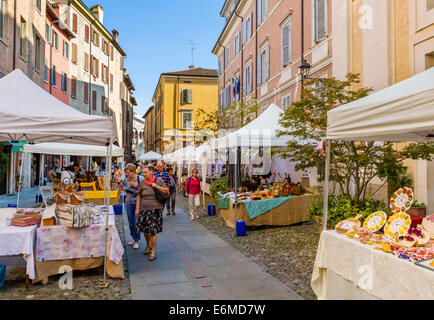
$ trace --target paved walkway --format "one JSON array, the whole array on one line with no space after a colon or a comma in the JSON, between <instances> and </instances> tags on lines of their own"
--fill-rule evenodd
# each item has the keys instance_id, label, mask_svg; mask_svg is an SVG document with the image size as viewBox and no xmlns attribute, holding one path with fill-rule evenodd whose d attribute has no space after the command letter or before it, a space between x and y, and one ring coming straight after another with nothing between
<instances>
[{"instance_id":1,"label":"paved walkway","mask_svg":"<svg viewBox=\"0 0 434 320\"><path fill-rule=\"evenodd\" d=\"M20 203L19 207L22 208L32 208L41 204L42 203L36 203L35 200L36 195L39 194L39 190L37 186L33 188L21 191L20 196ZM16 194L8 195L1 195L0 198L0 208L4 208L8 207L8 204L16 204L17 202L17 192Z\"/></svg>"},{"instance_id":2,"label":"paved walkway","mask_svg":"<svg viewBox=\"0 0 434 320\"><path fill-rule=\"evenodd\" d=\"M164 217L163 233L159 235L157 247L157 260L153 262L148 261L143 252L146 246L143 238L140 244L140 249L135 250L128 246L127 253L132 295L132 299L141 300L165 299L170 300L199 300L204 299L219 300L223 299L260 300L271 299L297 300L303 299L278 280L263 271L260 267L233 248L223 240L198 223L190 221L187 214L178 209L176 216ZM127 241L129 241L128 219L124 213L124 222Z\"/></svg>"}]
</instances>

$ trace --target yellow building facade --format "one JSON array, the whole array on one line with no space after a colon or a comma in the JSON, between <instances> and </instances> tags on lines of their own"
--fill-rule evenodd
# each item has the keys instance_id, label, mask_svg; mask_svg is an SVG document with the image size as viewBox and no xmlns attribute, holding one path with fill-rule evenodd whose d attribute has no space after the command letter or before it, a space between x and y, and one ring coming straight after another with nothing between
<instances>
[{"instance_id":1,"label":"yellow building facade","mask_svg":"<svg viewBox=\"0 0 434 320\"><path fill-rule=\"evenodd\" d=\"M359 87L370 87L378 91L426 70L434 66L434 0L333 0L332 13L333 29L333 76L342 80L348 72L361 74ZM412 180L417 201L428 204L428 212L432 212L434 208L434 162L409 160L405 164L409 169L409 176ZM371 191L382 185L383 181L375 181ZM385 197L388 192L384 190L376 195L381 198Z\"/></svg>"},{"instance_id":2,"label":"yellow building facade","mask_svg":"<svg viewBox=\"0 0 434 320\"><path fill-rule=\"evenodd\" d=\"M205 135L212 135L212 132L199 130L195 130L195 122L199 121L198 116L199 110L204 110L207 114L218 110L218 79L217 70L211 69L194 68L192 67L187 70L165 73L161 74L160 78L153 97L154 108L155 130L154 143L155 151L161 154L166 153L170 153L185 146L193 144L195 139L199 140Z\"/></svg>"}]
</instances>

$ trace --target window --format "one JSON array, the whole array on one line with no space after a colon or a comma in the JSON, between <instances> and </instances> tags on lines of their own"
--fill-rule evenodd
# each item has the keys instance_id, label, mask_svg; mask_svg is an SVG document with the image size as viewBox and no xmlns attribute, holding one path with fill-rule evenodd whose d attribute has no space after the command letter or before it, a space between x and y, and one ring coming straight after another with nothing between
<instances>
[{"instance_id":1,"label":"window","mask_svg":"<svg viewBox=\"0 0 434 320\"><path fill-rule=\"evenodd\" d=\"M124 68L124 60L122 56L120 58L120 70L123 70Z\"/></svg>"},{"instance_id":2,"label":"window","mask_svg":"<svg viewBox=\"0 0 434 320\"><path fill-rule=\"evenodd\" d=\"M258 4L257 20L257 24L258 26L262 24L263 20L264 21L268 14L268 0L257 0Z\"/></svg>"},{"instance_id":3,"label":"window","mask_svg":"<svg viewBox=\"0 0 434 320\"><path fill-rule=\"evenodd\" d=\"M192 104L192 89L183 89L182 92L182 103L185 104Z\"/></svg>"},{"instance_id":4,"label":"window","mask_svg":"<svg viewBox=\"0 0 434 320\"><path fill-rule=\"evenodd\" d=\"M59 49L58 44L58 36L57 31L56 33L53 29L52 34L53 47L57 50Z\"/></svg>"},{"instance_id":5,"label":"window","mask_svg":"<svg viewBox=\"0 0 434 320\"><path fill-rule=\"evenodd\" d=\"M72 16L72 29L76 34L78 30L78 18L77 14L74 13Z\"/></svg>"},{"instance_id":6,"label":"window","mask_svg":"<svg viewBox=\"0 0 434 320\"><path fill-rule=\"evenodd\" d=\"M89 71L89 55L88 53L84 53L85 57L84 58L84 69L87 71Z\"/></svg>"},{"instance_id":7,"label":"window","mask_svg":"<svg viewBox=\"0 0 434 320\"><path fill-rule=\"evenodd\" d=\"M21 17L20 28L20 55L23 57L25 57L27 53L27 47L26 49L27 44L26 33L26 21L22 18Z\"/></svg>"},{"instance_id":8,"label":"window","mask_svg":"<svg viewBox=\"0 0 434 320\"><path fill-rule=\"evenodd\" d=\"M40 37L36 35L35 38L35 69L39 71L40 69L41 50L41 41Z\"/></svg>"},{"instance_id":9,"label":"window","mask_svg":"<svg viewBox=\"0 0 434 320\"><path fill-rule=\"evenodd\" d=\"M114 60L114 50L112 45L110 45L110 49L111 47L110 52L111 60Z\"/></svg>"},{"instance_id":10,"label":"window","mask_svg":"<svg viewBox=\"0 0 434 320\"><path fill-rule=\"evenodd\" d=\"M67 93L67 88L68 78L66 74L62 72L61 83L61 88L63 92Z\"/></svg>"},{"instance_id":11,"label":"window","mask_svg":"<svg viewBox=\"0 0 434 320\"><path fill-rule=\"evenodd\" d=\"M434 51L430 53L425 55L425 69L427 70L433 67L434 67Z\"/></svg>"},{"instance_id":12,"label":"window","mask_svg":"<svg viewBox=\"0 0 434 320\"><path fill-rule=\"evenodd\" d=\"M77 78L73 76L72 75L71 82L71 96L72 98L76 98L77 96Z\"/></svg>"},{"instance_id":13,"label":"window","mask_svg":"<svg viewBox=\"0 0 434 320\"><path fill-rule=\"evenodd\" d=\"M193 129L192 111L183 111L182 114L182 129Z\"/></svg>"},{"instance_id":14,"label":"window","mask_svg":"<svg viewBox=\"0 0 434 320\"><path fill-rule=\"evenodd\" d=\"M90 27L87 25L85 25L85 41L88 42L90 41L89 36L90 38Z\"/></svg>"},{"instance_id":15,"label":"window","mask_svg":"<svg viewBox=\"0 0 434 320\"><path fill-rule=\"evenodd\" d=\"M253 33L252 25L253 17L253 12L252 14L251 12L246 21L243 22L242 27L242 44L247 43L250 38L252 37Z\"/></svg>"},{"instance_id":16,"label":"window","mask_svg":"<svg viewBox=\"0 0 434 320\"><path fill-rule=\"evenodd\" d=\"M92 93L92 109L96 111L97 109L97 92L94 90Z\"/></svg>"},{"instance_id":17,"label":"window","mask_svg":"<svg viewBox=\"0 0 434 320\"><path fill-rule=\"evenodd\" d=\"M88 104L89 102L89 85L86 81L84 84L84 103Z\"/></svg>"},{"instance_id":18,"label":"window","mask_svg":"<svg viewBox=\"0 0 434 320\"><path fill-rule=\"evenodd\" d=\"M222 62L220 59L218 62L218 76L220 77L222 74Z\"/></svg>"},{"instance_id":19,"label":"window","mask_svg":"<svg viewBox=\"0 0 434 320\"><path fill-rule=\"evenodd\" d=\"M313 10L314 12L314 37L315 43L316 43L322 40L326 35L326 25L327 21L326 16L326 0L314 0L313 4L314 6Z\"/></svg>"},{"instance_id":20,"label":"window","mask_svg":"<svg viewBox=\"0 0 434 320\"><path fill-rule=\"evenodd\" d=\"M434 9L434 0L427 0L427 11L429 11L433 9Z\"/></svg>"},{"instance_id":21,"label":"window","mask_svg":"<svg viewBox=\"0 0 434 320\"><path fill-rule=\"evenodd\" d=\"M0 38L1 38L5 39L6 37L7 31L6 33L7 25L7 0L0 0Z\"/></svg>"},{"instance_id":22,"label":"window","mask_svg":"<svg viewBox=\"0 0 434 320\"><path fill-rule=\"evenodd\" d=\"M234 56L235 58L240 51L240 32L235 36L234 41Z\"/></svg>"},{"instance_id":23,"label":"window","mask_svg":"<svg viewBox=\"0 0 434 320\"><path fill-rule=\"evenodd\" d=\"M42 8L41 0L36 0L36 8L37 8L40 13L41 11L41 6Z\"/></svg>"},{"instance_id":24,"label":"window","mask_svg":"<svg viewBox=\"0 0 434 320\"><path fill-rule=\"evenodd\" d=\"M77 51L77 44L73 43L72 46L72 63L77 64L77 58L78 60Z\"/></svg>"},{"instance_id":25,"label":"window","mask_svg":"<svg viewBox=\"0 0 434 320\"><path fill-rule=\"evenodd\" d=\"M110 91L113 92L113 74L110 74Z\"/></svg>"},{"instance_id":26,"label":"window","mask_svg":"<svg viewBox=\"0 0 434 320\"><path fill-rule=\"evenodd\" d=\"M57 87L57 77L56 66L53 65L52 67L51 74L51 82L52 86Z\"/></svg>"},{"instance_id":27,"label":"window","mask_svg":"<svg viewBox=\"0 0 434 320\"><path fill-rule=\"evenodd\" d=\"M282 66L284 67L288 65L290 63L291 59L291 19L287 24L282 27Z\"/></svg>"},{"instance_id":28,"label":"window","mask_svg":"<svg viewBox=\"0 0 434 320\"><path fill-rule=\"evenodd\" d=\"M292 101L292 95L290 94L286 94L288 95L283 96L282 101L282 108L285 112L291 105Z\"/></svg>"},{"instance_id":29,"label":"window","mask_svg":"<svg viewBox=\"0 0 434 320\"><path fill-rule=\"evenodd\" d=\"M258 54L257 63L257 84L261 84L269 79L270 72L269 67L270 69L270 49L268 45Z\"/></svg>"},{"instance_id":30,"label":"window","mask_svg":"<svg viewBox=\"0 0 434 320\"><path fill-rule=\"evenodd\" d=\"M48 70L49 70L48 66L48 62L49 61L45 60L44 71L44 81L48 83Z\"/></svg>"},{"instance_id":31,"label":"window","mask_svg":"<svg viewBox=\"0 0 434 320\"><path fill-rule=\"evenodd\" d=\"M65 41L63 41L63 56L67 59L69 59L69 44Z\"/></svg>"},{"instance_id":32,"label":"window","mask_svg":"<svg viewBox=\"0 0 434 320\"><path fill-rule=\"evenodd\" d=\"M45 37L47 42L50 43L52 42L51 34L52 34L51 26L47 24L46 23L45 33Z\"/></svg>"},{"instance_id":33,"label":"window","mask_svg":"<svg viewBox=\"0 0 434 320\"><path fill-rule=\"evenodd\" d=\"M244 94L247 94L251 92L253 88L252 82L253 76L253 65L251 61L247 66L244 71L243 78L243 90Z\"/></svg>"}]
</instances>

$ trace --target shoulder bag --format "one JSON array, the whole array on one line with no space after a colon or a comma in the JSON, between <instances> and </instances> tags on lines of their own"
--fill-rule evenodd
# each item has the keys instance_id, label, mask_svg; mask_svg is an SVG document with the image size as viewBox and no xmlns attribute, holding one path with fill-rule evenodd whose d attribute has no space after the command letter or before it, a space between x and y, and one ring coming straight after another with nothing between
<instances>
[{"instance_id":1,"label":"shoulder bag","mask_svg":"<svg viewBox=\"0 0 434 320\"><path fill-rule=\"evenodd\" d=\"M154 190L155 195L157 199L160 203L165 204L169 198L169 195L163 192L156 188L153 188Z\"/></svg>"}]
</instances>

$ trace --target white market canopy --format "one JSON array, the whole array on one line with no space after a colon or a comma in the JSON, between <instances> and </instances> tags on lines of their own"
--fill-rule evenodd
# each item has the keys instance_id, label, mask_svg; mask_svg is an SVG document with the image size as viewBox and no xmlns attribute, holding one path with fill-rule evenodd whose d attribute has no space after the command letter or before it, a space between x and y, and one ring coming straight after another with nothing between
<instances>
[{"instance_id":1,"label":"white market canopy","mask_svg":"<svg viewBox=\"0 0 434 320\"><path fill-rule=\"evenodd\" d=\"M334 109L328 112L328 120L327 139L336 140L396 141L434 141L434 67L424 72L363 98Z\"/></svg>"},{"instance_id":2,"label":"white market canopy","mask_svg":"<svg viewBox=\"0 0 434 320\"><path fill-rule=\"evenodd\" d=\"M138 160L142 161L151 160L159 160L163 157L161 155L153 151L149 151L149 152L143 155L140 155L138 158Z\"/></svg>"},{"instance_id":3,"label":"white market canopy","mask_svg":"<svg viewBox=\"0 0 434 320\"><path fill-rule=\"evenodd\" d=\"M279 123L283 110L273 103L269 107L254 120L242 128L223 137L213 140L211 144L212 149L223 149L237 147L258 147L262 146L277 147L286 147L288 141L294 138L287 136L278 137L277 134L279 130L283 130L283 127Z\"/></svg>"},{"instance_id":4,"label":"white market canopy","mask_svg":"<svg viewBox=\"0 0 434 320\"><path fill-rule=\"evenodd\" d=\"M20 70L16 69L0 80L0 141L27 142L37 143L44 142L74 143L92 145L106 145L117 132L114 128L112 119L108 117L87 115L78 111L62 102L37 85Z\"/></svg>"},{"instance_id":5,"label":"white market canopy","mask_svg":"<svg viewBox=\"0 0 434 320\"><path fill-rule=\"evenodd\" d=\"M40 154L59 155L82 156L107 157L107 147L101 146L85 145L77 144L55 143L41 143L39 144L28 144L24 145L23 150L26 153L35 153ZM124 150L118 146L112 145L112 157L124 157Z\"/></svg>"}]
</instances>

